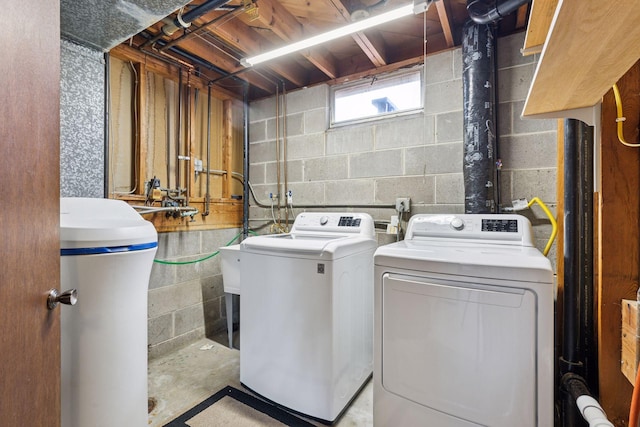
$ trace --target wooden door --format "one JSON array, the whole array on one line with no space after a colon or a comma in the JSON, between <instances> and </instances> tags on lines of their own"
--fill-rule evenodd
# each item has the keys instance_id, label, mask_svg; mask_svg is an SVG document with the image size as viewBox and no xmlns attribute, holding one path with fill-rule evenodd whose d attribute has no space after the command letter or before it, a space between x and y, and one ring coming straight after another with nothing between
<instances>
[{"instance_id":1,"label":"wooden door","mask_svg":"<svg viewBox=\"0 0 640 427\"><path fill-rule=\"evenodd\" d=\"M60 16L58 0L28 0L24 1L2 1L0 20L2 35L0 46L0 204L0 394L0 425L5 426L60 426L60 332L59 327L60 307L52 311L47 309L46 298L49 288L60 288L59 235L59 154Z\"/></svg>"}]
</instances>

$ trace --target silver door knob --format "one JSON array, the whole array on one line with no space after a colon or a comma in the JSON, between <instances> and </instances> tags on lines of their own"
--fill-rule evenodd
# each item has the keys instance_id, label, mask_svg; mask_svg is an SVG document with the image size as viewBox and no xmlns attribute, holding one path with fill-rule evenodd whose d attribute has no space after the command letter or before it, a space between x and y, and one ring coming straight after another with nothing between
<instances>
[{"instance_id":1,"label":"silver door knob","mask_svg":"<svg viewBox=\"0 0 640 427\"><path fill-rule=\"evenodd\" d=\"M69 305L75 305L77 301L77 289L72 289L68 290L61 293L55 289L50 289L47 300L47 305L50 310L52 310L57 307L58 303Z\"/></svg>"}]
</instances>

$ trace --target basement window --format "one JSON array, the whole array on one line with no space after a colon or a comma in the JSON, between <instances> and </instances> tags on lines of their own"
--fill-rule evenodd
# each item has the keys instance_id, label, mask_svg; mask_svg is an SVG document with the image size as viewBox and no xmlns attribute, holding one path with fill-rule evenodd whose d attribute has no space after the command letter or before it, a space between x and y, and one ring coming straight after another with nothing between
<instances>
[{"instance_id":1,"label":"basement window","mask_svg":"<svg viewBox=\"0 0 640 427\"><path fill-rule=\"evenodd\" d=\"M332 98L332 126L385 118L413 112L420 111L423 106L421 69L418 68L383 77L375 76L364 81L338 86L334 86L331 92Z\"/></svg>"}]
</instances>

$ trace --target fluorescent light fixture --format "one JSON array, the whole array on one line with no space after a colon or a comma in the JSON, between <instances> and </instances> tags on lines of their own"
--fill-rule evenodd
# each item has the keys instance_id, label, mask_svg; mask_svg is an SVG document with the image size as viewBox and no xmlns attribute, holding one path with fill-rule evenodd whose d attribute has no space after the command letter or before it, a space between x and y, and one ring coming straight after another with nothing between
<instances>
[{"instance_id":1,"label":"fluorescent light fixture","mask_svg":"<svg viewBox=\"0 0 640 427\"><path fill-rule=\"evenodd\" d=\"M416 0L415 5L413 3L388 12L355 22L339 28L314 36L290 44L267 52L250 57L244 58L240 61L243 66L248 67L254 66L263 62L318 45L348 35L368 29L384 23L392 21L415 13L416 14L426 11L431 1L429 0Z\"/></svg>"}]
</instances>

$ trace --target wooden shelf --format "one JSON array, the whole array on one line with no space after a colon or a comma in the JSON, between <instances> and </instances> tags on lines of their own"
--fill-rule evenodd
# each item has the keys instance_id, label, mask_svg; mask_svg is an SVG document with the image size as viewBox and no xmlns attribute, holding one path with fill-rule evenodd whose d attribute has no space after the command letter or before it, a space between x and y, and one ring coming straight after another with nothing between
<instances>
[{"instance_id":1,"label":"wooden shelf","mask_svg":"<svg viewBox=\"0 0 640 427\"><path fill-rule=\"evenodd\" d=\"M521 53L525 56L541 52L543 48L559 0L533 0L523 49Z\"/></svg>"},{"instance_id":2,"label":"wooden shelf","mask_svg":"<svg viewBox=\"0 0 640 427\"><path fill-rule=\"evenodd\" d=\"M614 2L590 0L536 0L537 6L540 10L530 21L528 34L533 32L535 37L529 40L531 47L535 45L534 38L540 39L540 33L546 27L545 18L552 3L558 2L551 22L523 112L523 116L545 115L554 112L556 117L563 117L559 112L594 106L601 101L602 96L631 68L640 57L640 6L636 0L618 0Z\"/></svg>"}]
</instances>

